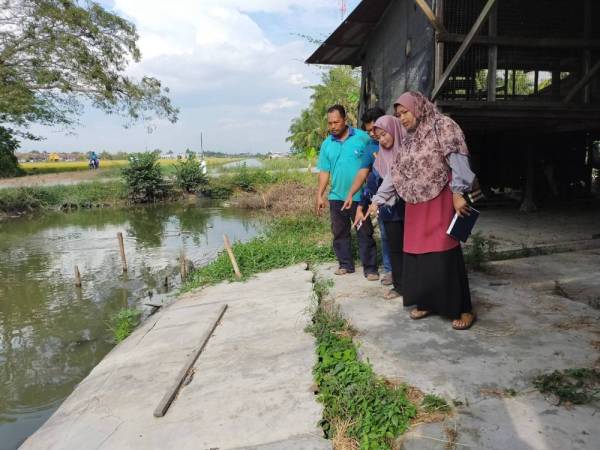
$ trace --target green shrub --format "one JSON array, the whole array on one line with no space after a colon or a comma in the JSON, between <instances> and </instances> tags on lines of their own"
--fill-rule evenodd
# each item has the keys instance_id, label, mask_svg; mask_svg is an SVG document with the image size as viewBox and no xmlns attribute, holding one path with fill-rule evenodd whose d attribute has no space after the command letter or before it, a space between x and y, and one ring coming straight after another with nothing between
<instances>
[{"instance_id":1,"label":"green shrub","mask_svg":"<svg viewBox=\"0 0 600 450\"><path fill-rule=\"evenodd\" d=\"M129 194L129 198L137 202L150 202L165 197L168 190L166 185L163 179L160 165L158 163L159 151L128 154L129 165L122 169L122 174L128 186Z\"/></svg>"},{"instance_id":2,"label":"green shrub","mask_svg":"<svg viewBox=\"0 0 600 450\"><path fill-rule=\"evenodd\" d=\"M206 184L207 178L203 172L199 162L194 153L187 149L186 153L186 157L179 161L175 165L175 173L176 185L187 192L195 192L202 186Z\"/></svg>"},{"instance_id":3,"label":"green shrub","mask_svg":"<svg viewBox=\"0 0 600 450\"><path fill-rule=\"evenodd\" d=\"M130 308L121 310L113 317L109 327L113 333L114 338L116 342L121 342L130 335L137 326L139 324L141 312L136 309Z\"/></svg>"},{"instance_id":4,"label":"green shrub","mask_svg":"<svg viewBox=\"0 0 600 450\"><path fill-rule=\"evenodd\" d=\"M233 193L233 189L231 185L227 182L220 179L209 179L208 182L201 187L200 191L203 195L212 199L228 199Z\"/></svg>"},{"instance_id":5,"label":"green shrub","mask_svg":"<svg viewBox=\"0 0 600 450\"><path fill-rule=\"evenodd\" d=\"M261 169L248 169L247 165L244 163L237 172L231 176L231 183L234 187L246 192L255 192L258 186L273 183L277 181L277 176L271 174L265 170Z\"/></svg>"}]
</instances>

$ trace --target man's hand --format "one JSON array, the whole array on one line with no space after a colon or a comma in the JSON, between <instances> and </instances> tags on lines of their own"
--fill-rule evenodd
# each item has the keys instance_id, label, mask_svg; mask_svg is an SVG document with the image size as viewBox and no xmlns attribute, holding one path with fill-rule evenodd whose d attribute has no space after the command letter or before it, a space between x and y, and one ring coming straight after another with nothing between
<instances>
[{"instance_id":1,"label":"man's hand","mask_svg":"<svg viewBox=\"0 0 600 450\"><path fill-rule=\"evenodd\" d=\"M324 198L320 195L317 195L316 199L315 210L316 214L319 215L320 215L325 207L326 203Z\"/></svg>"},{"instance_id":2,"label":"man's hand","mask_svg":"<svg viewBox=\"0 0 600 450\"><path fill-rule=\"evenodd\" d=\"M342 206L341 210L351 209L353 201L353 197L350 193L346 198L343 205Z\"/></svg>"},{"instance_id":3,"label":"man's hand","mask_svg":"<svg viewBox=\"0 0 600 450\"><path fill-rule=\"evenodd\" d=\"M460 217L466 216L470 216L470 209L467 203L462 194L458 193L453 193L453 205L456 212Z\"/></svg>"},{"instance_id":4,"label":"man's hand","mask_svg":"<svg viewBox=\"0 0 600 450\"><path fill-rule=\"evenodd\" d=\"M366 220L367 216L363 213L363 210L362 206L359 205L357 208L354 221L353 224L354 227L357 227L358 224L363 221Z\"/></svg>"}]
</instances>

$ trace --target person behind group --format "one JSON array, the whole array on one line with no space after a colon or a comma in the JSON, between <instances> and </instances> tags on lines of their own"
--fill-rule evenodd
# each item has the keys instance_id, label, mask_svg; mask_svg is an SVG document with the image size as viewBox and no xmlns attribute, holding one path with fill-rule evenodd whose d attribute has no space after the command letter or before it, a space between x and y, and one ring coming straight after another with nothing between
<instances>
[{"instance_id":1,"label":"person behind group","mask_svg":"<svg viewBox=\"0 0 600 450\"><path fill-rule=\"evenodd\" d=\"M356 176L343 205L343 209L349 209L352 203L354 194L360 191L371 172L373 164L379 148L379 144L373 132L373 128L376 120L385 115L385 111L379 107L374 107L366 110L361 117L364 129L369 135L371 139L364 156L361 164L361 168ZM378 219L378 223L380 227L380 233L384 274L382 278L382 284L387 285L392 285L392 264L391 264L389 247L382 219Z\"/></svg>"},{"instance_id":2,"label":"person behind group","mask_svg":"<svg viewBox=\"0 0 600 450\"><path fill-rule=\"evenodd\" d=\"M373 127L373 133L379 144L379 149L371 172L367 179L367 183L363 190L361 201L357 209L355 220L355 225L368 218L367 210L371 202L371 197L375 195L384 178L389 176L395 154L400 151L405 132L400 122L395 116L385 115L377 119ZM384 294L384 299L391 299L401 296L403 292L403 283L402 279L403 267L403 249L404 201L395 194L379 208L378 218L382 237L387 236L386 243L393 284L393 288Z\"/></svg>"},{"instance_id":3,"label":"person behind group","mask_svg":"<svg viewBox=\"0 0 600 450\"><path fill-rule=\"evenodd\" d=\"M418 92L405 92L394 104L395 111L407 133L400 150L396 155L390 173L372 199L371 212L376 213L378 206L384 203L397 192L405 201L403 285L404 306L417 305L410 313L411 319L421 319L431 314L439 314L452 320L452 328L460 330L469 329L475 320L471 302L468 280L460 243L445 233L455 212L460 215L468 214L469 208L463 194L471 190L475 177L469 166L468 151L462 130L453 120L439 112L433 103Z\"/></svg>"},{"instance_id":4,"label":"person behind group","mask_svg":"<svg viewBox=\"0 0 600 450\"><path fill-rule=\"evenodd\" d=\"M326 205L325 192L331 180L331 187L328 197L329 202L334 251L338 260L339 266L334 274L341 275L355 272L351 246L351 225L355 216L360 194L356 193L352 198L352 202L346 210L342 208L345 199L356 175L360 168L370 141L369 136L363 131L347 125L346 120L346 111L342 105L334 105L328 109L327 116L329 135L321 145L318 163L319 173L319 182L316 197L316 211L319 215ZM357 231L359 246L359 252L364 274L370 281L378 280L379 276L376 262L377 254L376 246L373 236L373 227L370 219L365 221Z\"/></svg>"}]
</instances>

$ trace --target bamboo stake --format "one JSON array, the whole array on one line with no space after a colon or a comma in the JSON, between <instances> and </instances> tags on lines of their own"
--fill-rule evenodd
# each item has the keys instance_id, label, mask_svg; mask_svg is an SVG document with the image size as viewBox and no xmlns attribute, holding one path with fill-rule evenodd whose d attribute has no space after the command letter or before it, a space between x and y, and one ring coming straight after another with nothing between
<instances>
[{"instance_id":1,"label":"bamboo stake","mask_svg":"<svg viewBox=\"0 0 600 450\"><path fill-rule=\"evenodd\" d=\"M232 249L228 236L224 234L223 237L226 250L228 254L234 270L235 274L238 279L241 279L242 277L237 261L233 252Z\"/></svg>"},{"instance_id":2,"label":"bamboo stake","mask_svg":"<svg viewBox=\"0 0 600 450\"><path fill-rule=\"evenodd\" d=\"M76 264L74 269L75 273L75 277L76 283L75 282L76 287L81 287L82 285L80 272L77 265Z\"/></svg>"},{"instance_id":3,"label":"bamboo stake","mask_svg":"<svg viewBox=\"0 0 600 450\"><path fill-rule=\"evenodd\" d=\"M185 250L186 249L182 248L180 254L180 269L181 281L184 282L187 277L187 270L185 254Z\"/></svg>"},{"instance_id":4,"label":"bamboo stake","mask_svg":"<svg viewBox=\"0 0 600 450\"><path fill-rule=\"evenodd\" d=\"M123 235L121 232L118 232L117 235L119 243L120 253L121 258L123 267L123 272L127 272L128 270L125 252L124 246Z\"/></svg>"}]
</instances>

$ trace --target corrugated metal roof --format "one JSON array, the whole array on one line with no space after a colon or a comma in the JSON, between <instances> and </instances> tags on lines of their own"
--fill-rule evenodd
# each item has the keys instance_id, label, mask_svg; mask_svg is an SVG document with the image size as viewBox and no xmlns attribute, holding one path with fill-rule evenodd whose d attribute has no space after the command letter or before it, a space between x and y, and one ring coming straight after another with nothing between
<instances>
[{"instance_id":1,"label":"corrugated metal roof","mask_svg":"<svg viewBox=\"0 0 600 450\"><path fill-rule=\"evenodd\" d=\"M368 36L378 23L382 15L392 1L393 0L363 0L342 23L327 39L305 62L311 64L349 65L358 66L361 62L360 52Z\"/></svg>"}]
</instances>

